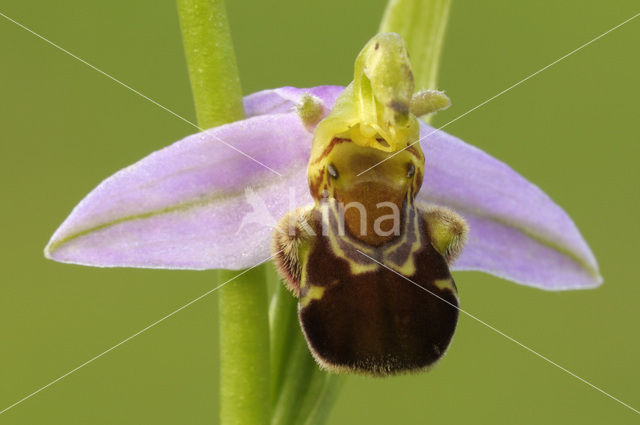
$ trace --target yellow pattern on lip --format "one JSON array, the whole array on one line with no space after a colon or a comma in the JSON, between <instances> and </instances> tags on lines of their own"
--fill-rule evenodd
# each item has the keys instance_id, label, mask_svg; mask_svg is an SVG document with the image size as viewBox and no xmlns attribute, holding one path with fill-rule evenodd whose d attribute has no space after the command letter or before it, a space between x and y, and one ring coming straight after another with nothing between
<instances>
[{"instance_id":1,"label":"yellow pattern on lip","mask_svg":"<svg viewBox=\"0 0 640 425\"><path fill-rule=\"evenodd\" d=\"M439 289L443 290L448 289L454 293L455 295L456 291L451 280L449 279L442 279L440 280L436 280L434 281L434 285Z\"/></svg>"},{"instance_id":2,"label":"yellow pattern on lip","mask_svg":"<svg viewBox=\"0 0 640 425\"><path fill-rule=\"evenodd\" d=\"M311 285L306 295L300 299L301 306L306 307L311 301L316 300L320 300L323 296L326 289L327 288L319 286Z\"/></svg>"}]
</instances>

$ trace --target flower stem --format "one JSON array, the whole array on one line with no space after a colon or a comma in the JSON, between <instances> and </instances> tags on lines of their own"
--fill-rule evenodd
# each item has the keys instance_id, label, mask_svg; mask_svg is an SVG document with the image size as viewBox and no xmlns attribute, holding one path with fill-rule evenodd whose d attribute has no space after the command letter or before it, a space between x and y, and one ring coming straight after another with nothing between
<instances>
[{"instance_id":1,"label":"flower stem","mask_svg":"<svg viewBox=\"0 0 640 425\"><path fill-rule=\"evenodd\" d=\"M267 289L265 283L264 267L256 267L230 282L219 291L220 349L220 388L221 392L220 413L220 424L225 425L244 425L248 424L267 425L270 421L270 388L269 339ZM238 275L238 271L219 271L222 283Z\"/></svg>"},{"instance_id":2,"label":"flower stem","mask_svg":"<svg viewBox=\"0 0 640 425\"><path fill-rule=\"evenodd\" d=\"M380 27L380 32L395 32L401 35L405 41L410 55L415 82L416 90L431 89L437 89L437 80L440 60L450 8L451 0L389 0ZM425 116L427 121L432 115Z\"/></svg>"},{"instance_id":3,"label":"flower stem","mask_svg":"<svg viewBox=\"0 0 640 425\"><path fill-rule=\"evenodd\" d=\"M220 0L177 0L177 4L184 47L199 127L208 128L244 118L241 87L224 1Z\"/></svg>"},{"instance_id":4,"label":"flower stem","mask_svg":"<svg viewBox=\"0 0 640 425\"><path fill-rule=\"evenodd\" d=\"M291 376L289 365L289 361L291 357L291 351L296 331L299 332L299 327L297 317L297 303L295 299L284 286L273 270L269 278L274 284L274 291L269 310L269 314L271 334L271 394L272 406L277 403L282 386L287 376Z\"/></svg>"},{"instance_id":5,"label":"flower stem","mask_svg":"<svg viewBox=\"0 0 640 425\"><path fill-rule=\"evenodd\" d=\"M307 414L307 420L303 423L306 425L324 425L327 421L333 405L346 378L344 375L332 374L319 370L315 373L322 373L324 377L323 384L320 393L317 397L317 400Z\"/></svg>"},{"instance_id":6,"label":"flower stem","mask_svg":"<svg viewBox=\"0 0 640 425\"><path fill-rule=\"evenodd\" d=\"M233 280L218 291L220 310L220 424L225 425L268 425L270 421L270 371L268 309L265 267L259 266L237 277L240 271L218 271L221 281ZM178 0L177 4L185 52L199 126L207 128L242 119L244 115L240 82L225 8L223 0Z\"/></svg>"}]
</instances>

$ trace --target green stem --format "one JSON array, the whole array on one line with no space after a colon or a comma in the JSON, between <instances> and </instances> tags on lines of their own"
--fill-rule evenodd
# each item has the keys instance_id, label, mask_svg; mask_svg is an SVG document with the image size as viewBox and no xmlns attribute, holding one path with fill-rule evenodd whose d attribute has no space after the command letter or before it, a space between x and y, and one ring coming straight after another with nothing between
<instances>
[{"instance_id":1,"label":"green stem","mask_svg":"<svg viewBox=\"0 0 640 425\"><path fill-rule=\"evenodd\" d=\"M400 34L405 41L410 55L415 82L416 90L429 89L438 89L437 81L439 66L450 9L451 0L390 0L386 7L379 31L384 32L395 32ZM430 115L426 117L427 121L431 116Z\"/></svg>"},{"instance_id":2,"label":"green stem","mask_svg":"<svg viewBox=\"0 0 640 425\"><path fill-rule=\"evenodd\" d=\"M220 318L220 424L225 425L267 425L270 420L270 376L268 306L265 267L261 265L239 276L240 271L219 271L221 281L233 280L218 291ZM242 119L244 115L240 82L225 8L223 0L178 0L177 4L185 52L199 126L206 128Z\"/></svg>"},{"instance_id":3,"label":"green stem","mask_svg":"<svg viewBox=\"0 0 640 425\"><path fill-rule=\"evenodd\" d=\"M208 128L244 118L241 88L224 1L220 0L177 0L177 4L184 47L199 127Z\"/></svg>"},{"instance_id":4,"label":"green stem","mask_svg":"<svg viewBox=\"0 0 640 425\"><path fill-rule=\"evenodd\" d=\"M282 385L287 375L290 375L289 362L292 356L291 349L295 337L299 327L297 317L297 302L276 276L277 280L269 311L271 334L271 394L272 406L276 404L278 400ZM271 276L275 275L275 271L273 271Z\"/></svg>"},{"instance_id":5,"label":"green stem","mask_svg":"<svg viewBox=\"0 0 640 425\"><path fill-rule=\"evenodd\" d=\"M270 420L270 381L268 309L268 299L265 278L264 267L256 267L230 282L219 290L220 352L220 423L224 425L244 425L248 424L267 425ZM238 271L219 271L221 283L238 275Z\"/></svg>"},{"instance_id":6,"label":"green stem","mask_svg":"<svg viewBox=\"0 0 640 425\"><path fill-rule=\"evenodd\" d=\"M298 425L303 423L306 416L301 410L304 404L305 397L310 393L315 401L319 394L322 384L313 379L314 372L318 367L311 356L305 340L301 335L296 335L290 348L289 359L286 368L286 377L283 381L275 404L273 408L272 419L271 425Z\"/></svg>"},{"instance_id":7,"label":"green stem","mask_svg":"<svg viewBox=\"0 0 640 425\"><path fill-rule=\"evenodd\" d=\"M303 423L306 425L324 425L327 421L333 405L346 378L344 375L331 374L321 371L317 372L324 374L323 386L317 398L317 402L312 407L308 414L306 422Z\"/></svg>"}]
</instances>

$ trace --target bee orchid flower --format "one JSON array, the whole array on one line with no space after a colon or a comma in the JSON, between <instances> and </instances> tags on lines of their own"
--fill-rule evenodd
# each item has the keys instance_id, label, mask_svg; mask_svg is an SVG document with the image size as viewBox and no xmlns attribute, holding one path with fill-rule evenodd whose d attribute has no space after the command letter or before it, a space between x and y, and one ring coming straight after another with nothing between
<instances>
[{"instance_id":1,"label":"bee orchid flower","mask_svg":"<svg viewBox=\"0 0 640 425\"><path fill-rule=\"evenodd\" d=\"M244 98L246 119L206 130L189 136L147 156L103 181L80 202L53 235L45 249L45 257L61 262L103 267L131 267L181 269L241 269L251 267L269 258L274 224L289 211L314 202L308 187L307 171L315 130L321 120L329 115L345 87L320 86L311 88L285 87L257 92ZM574 289L595 287L602 282L594 255L567 213L539 188L501 161L456 137L419 121L419 145L424 155L424 179L415 201L447 207L464 217L470 229L466 246L452 266L452 270L478 270L518 283L548 290Z\"/></svg>"}]
</instances>

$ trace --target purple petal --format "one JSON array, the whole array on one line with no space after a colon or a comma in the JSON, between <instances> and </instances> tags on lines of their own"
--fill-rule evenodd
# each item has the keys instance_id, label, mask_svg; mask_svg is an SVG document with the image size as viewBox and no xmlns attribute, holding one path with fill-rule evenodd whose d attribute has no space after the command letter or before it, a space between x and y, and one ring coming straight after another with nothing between
<instances>
[{"instance_id":1,"label":"purple petal","mask_svg":"<svg viewBox=\"0 0 640 425\"><path fill-rule=\"evenodd\" d=\"M301 97L305 94L311 94L323 101L326 112L330 111L337 97L344 89L344 87L338 86L317 86L319 87L305 88L285 87L274 89L260 91L244 97L244 105L247 116L294 112L295 106L301 103Z\"/></svg>"},{"instance_id":2,"label":"purple petal","mask_svg":"<svg viewBox=\"0 0 640 425\"><path fill-rule=\"evenodd\" d=\"M549 290L576 289L598 286L602 281L595 258L571 218L541 190L518 174L507 165L457 138L424 124L421 128L421 137L427 137L421 142L426 158L426 175L419 197L423 201L448 206L463 215L470 224L469 242L453 268L460 270L480 270L523 284Z\"/></svg>"},{"instance_id":3,"label":"purple petal","mask_svg":"<svg viewBox=\"0 0 640 425\"><path fill-rule=\"evenodd\" d=\"M320 98L329 111L343 87L323 86L309 89L283 88L259 92L245 97L245 109L252 118L190 136L141 160L104 181L81 202L53 236L45 251L48 257L59 261L89 265L200 269L250 267L268 257L271 230L276 221L290 209L311 202L306 185L306 168L312 136L303 128L293 110L303 94L310 93ZM470 240L455 268L464 270L481 270L528 285L549 289L565 289L597 286L601 281L596 261L571 219L541 191L498 160L446 133L437 131L422 142L427 159L427 176L419 197L427 201L449 206L464 215L471 225ZM432 132L433 128L423 125L422 136ZM235 147L238 151L224 145L220 139ZM247 158L243 152L262 164Z\"/></svg>"},{"instance_id":4,"label":"purple petal","mask_svg":"<svg viewBox=\"0 0 640 425\"><path fill-rule=\"evenodd\" d=\"M250 267L268 258L271 230L276 221L289 210L312 201L306 184L306 170L312 136L304 129L295 112L255 117L195 134L154 153L108 178L83 199L55 233L45 250L46 256L57 261L97 266L116 266L196 269L219 268L236 269ZM278 175L221 142L222 140L282 175Z\"/></svg>"}]
</instances>

